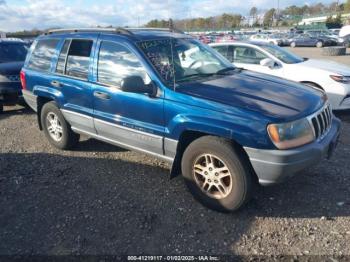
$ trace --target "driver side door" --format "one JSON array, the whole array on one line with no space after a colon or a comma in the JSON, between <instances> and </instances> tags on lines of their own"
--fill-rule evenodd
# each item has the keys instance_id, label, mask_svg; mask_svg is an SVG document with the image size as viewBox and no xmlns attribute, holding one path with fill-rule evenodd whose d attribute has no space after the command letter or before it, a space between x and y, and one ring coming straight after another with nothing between
<instances>
[{"instance_id":1,"label":"driver side door","mask_svg":"<svg viewBox=\"0 0 350 262\"><path fill-rule=\"evenodd\" d=\"M94 109L94 123L98 136L103 139L118 145L124 146L141 151L159 155L163 155L164 120L163 109L164 103L162 94L151 97L147 94L140 93L126 92L121 90L121 83L125 77L136 76L140 76L146 85L152 82L140 56L133 48L123 41L118 42L114 39L107 36L103 36L99 39L95 59L95 80L92 86Z\"/></svg>"}]
</instances>

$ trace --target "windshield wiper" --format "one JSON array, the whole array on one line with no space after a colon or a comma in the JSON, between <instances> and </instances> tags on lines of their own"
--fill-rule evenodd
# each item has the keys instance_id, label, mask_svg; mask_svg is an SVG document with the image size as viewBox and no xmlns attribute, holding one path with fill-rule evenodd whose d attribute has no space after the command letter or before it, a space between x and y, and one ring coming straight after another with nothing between
<instances>
[{"instance_id":1,"label":"windshield wiper","mask_svg":"<svg viewBox=\"0 0 350 262\"><path fill-rule=\"evenodd\" d=\"M215 74L216 75L222 75L226 73L227 72L232 71L236 69L235 67L228 67L217 71Z\"/></svg>"},{"instance_id":2,"label":"windshield wiper","mask_svg":"<svg viewBox=\"0 0 350 262\"><path fill-rule=\"evenodd\" d=\"M215 73L197 73L195 74L185 75L183 78L178 80L177 82L183 82L188 80L192 78L201 77L209 77L215 75Z\"/></svg>"},{"instance_id":3,"label":"windshield wiper","mask_svg":"<svg viewBox=\"0 0 350 262\"><path fill-rule=\"evenodd\" d=\"M195 77L208 77L220 75L225 75L225 73L229 71L235 70L238 68L234 67L228 67L223 69L216 71L218 72L212 73L198 73L194 74L186 75L181 79L176 82L183 82Z\"/></svg>"}]
</instances>

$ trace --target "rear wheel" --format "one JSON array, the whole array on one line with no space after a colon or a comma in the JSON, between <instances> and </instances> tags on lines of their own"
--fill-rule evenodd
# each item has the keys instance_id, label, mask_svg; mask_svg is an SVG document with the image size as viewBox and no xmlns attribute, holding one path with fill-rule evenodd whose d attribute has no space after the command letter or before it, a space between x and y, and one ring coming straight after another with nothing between
<instances>
[{"instance_id":1,"label":"rear wheel","mask_svg":"<svg viewBox=\"0 0 350 262\"><path fill-rule=\"evenodd\" d=\"M45 134L49 142L54 146L58 148L63 150L73 148L79 140L79 135L73 132L70 126L66 121L60 110L57 106L55 102L49 102L44 105L41 111L41 123Z\"/></svg>"},{"instance_id":2,"label":"rear wheel","mask_svg":"<svg viewBox=\"0 0 350 262\"><path fill-rule=\"evenodd\" d=\"M184 152L181 165L186 184L193 196L204 205L215 210L227 212L236 211L246 203L250 198L252 187L252 176L249 164L233 146L227 141L217 137L209 136L205 136L196 140L189 145Z\"/></svg>"},{"instance_id":3,"label":"rear wheel","mask_svg":"<svg viewBox=\"0 0 350 262\"><path fill-rule=\"evenodd\" d=\"M296 46L296 43L294 42L293 42L289 45L293 48L297 47Z\"/></svg>"}]
</instances>

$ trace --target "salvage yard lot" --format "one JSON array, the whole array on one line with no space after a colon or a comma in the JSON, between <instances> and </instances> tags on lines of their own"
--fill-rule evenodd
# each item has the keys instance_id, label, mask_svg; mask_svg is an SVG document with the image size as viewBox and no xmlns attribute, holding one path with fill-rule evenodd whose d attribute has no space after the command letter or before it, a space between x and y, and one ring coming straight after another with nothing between
<instances>
[{"instance_id":1,"label":"salvage yard lot","mask_svg":"<svg viewBox=\"0 0 350 262\"><path fill-rule=\"evenodd\" d=\"M349 66L350 66L350 48L347 49L347 55L345 56L323 56L322 53L322 49L320 48L292 48L288 47L287 49L292 52L293 52L302 57L305 57L317 59L328 60L328 59L333 61L345 64Z\"/></svg>"},{"instance_id":2,"label":"salvage yard lot","mask_svg":"<svg viewBox=\"0 0 350 262\"><path fill-rule=\"evenodd\" d=\"M185 254L208 254L277 255L281 254L350 255L350 160L350 112L340 115L343 123L339 144L332 159L323 161L317 166L302 172L285 183L271 187L259 188L251 202L242 210L233 214L222 214L203 207L188 193L180 177L169 181L169 166L155 158L109 145L84 137L74 151L60 151L49 145L43 133L38 131L35 113L19 107L5 107L6 112L0 115L0 254ZM350 65L350 56L340 57L320 57L321 50L314 48L297 48L291 50L303 56L333 59Z\"/></svg>"}]
</instances>

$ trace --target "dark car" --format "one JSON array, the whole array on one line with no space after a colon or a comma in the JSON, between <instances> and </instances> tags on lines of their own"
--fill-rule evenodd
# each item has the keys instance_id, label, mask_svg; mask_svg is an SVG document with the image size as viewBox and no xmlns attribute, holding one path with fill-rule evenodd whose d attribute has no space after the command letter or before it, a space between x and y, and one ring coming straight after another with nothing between
<instances>
[{"instance_id":1,"label":"dark car","mask_svg":"<svg viewBox=\"0 0 350 262\"><path fill-rule=\"evenodd\" d=\"M172 30L138 29L80 29L52 31L40 37L33 43L21 73L24 99L37 113L39 126L53 146L62 149L72 148L79 140L79 133L119 146L156 156L171 163L171 177L182 174L189 189L202 203L212 208L227 211L236 210L249 200L255 182L265 185L279 182L318 162L333 151L339 134L340 122L332 113L327 97L322 91L278 78L233 67L231 63L214 50L189 36Z\"/></svg>"},{"instance_id":2,"label":"dark car","mask_svg":"<svg viewBox=\"0 0 350 262\"><path fill-rule=\"evenodd\" d=\"M332 39L327 37L322 36L318 36L310 34L305 33L303 34L299 34L290 39L290 46L293 47L316 47L320 48L326 46L330 46L338 44Z\"/></svg>"},{"instance_id":3,"label":"dark car","mask_svg":"<svg viewBox=\"0 0 350 262\"><path fill-rule=\"evenodd\" d=\"M1 39L0 42L0 113L3 109L3 105L11 105L15 104L19 102L23 102L21 98L22 94L21 92L20 71L24 63L28 48L24 42L11 40Z\"/></svg>"}]
</instances>

